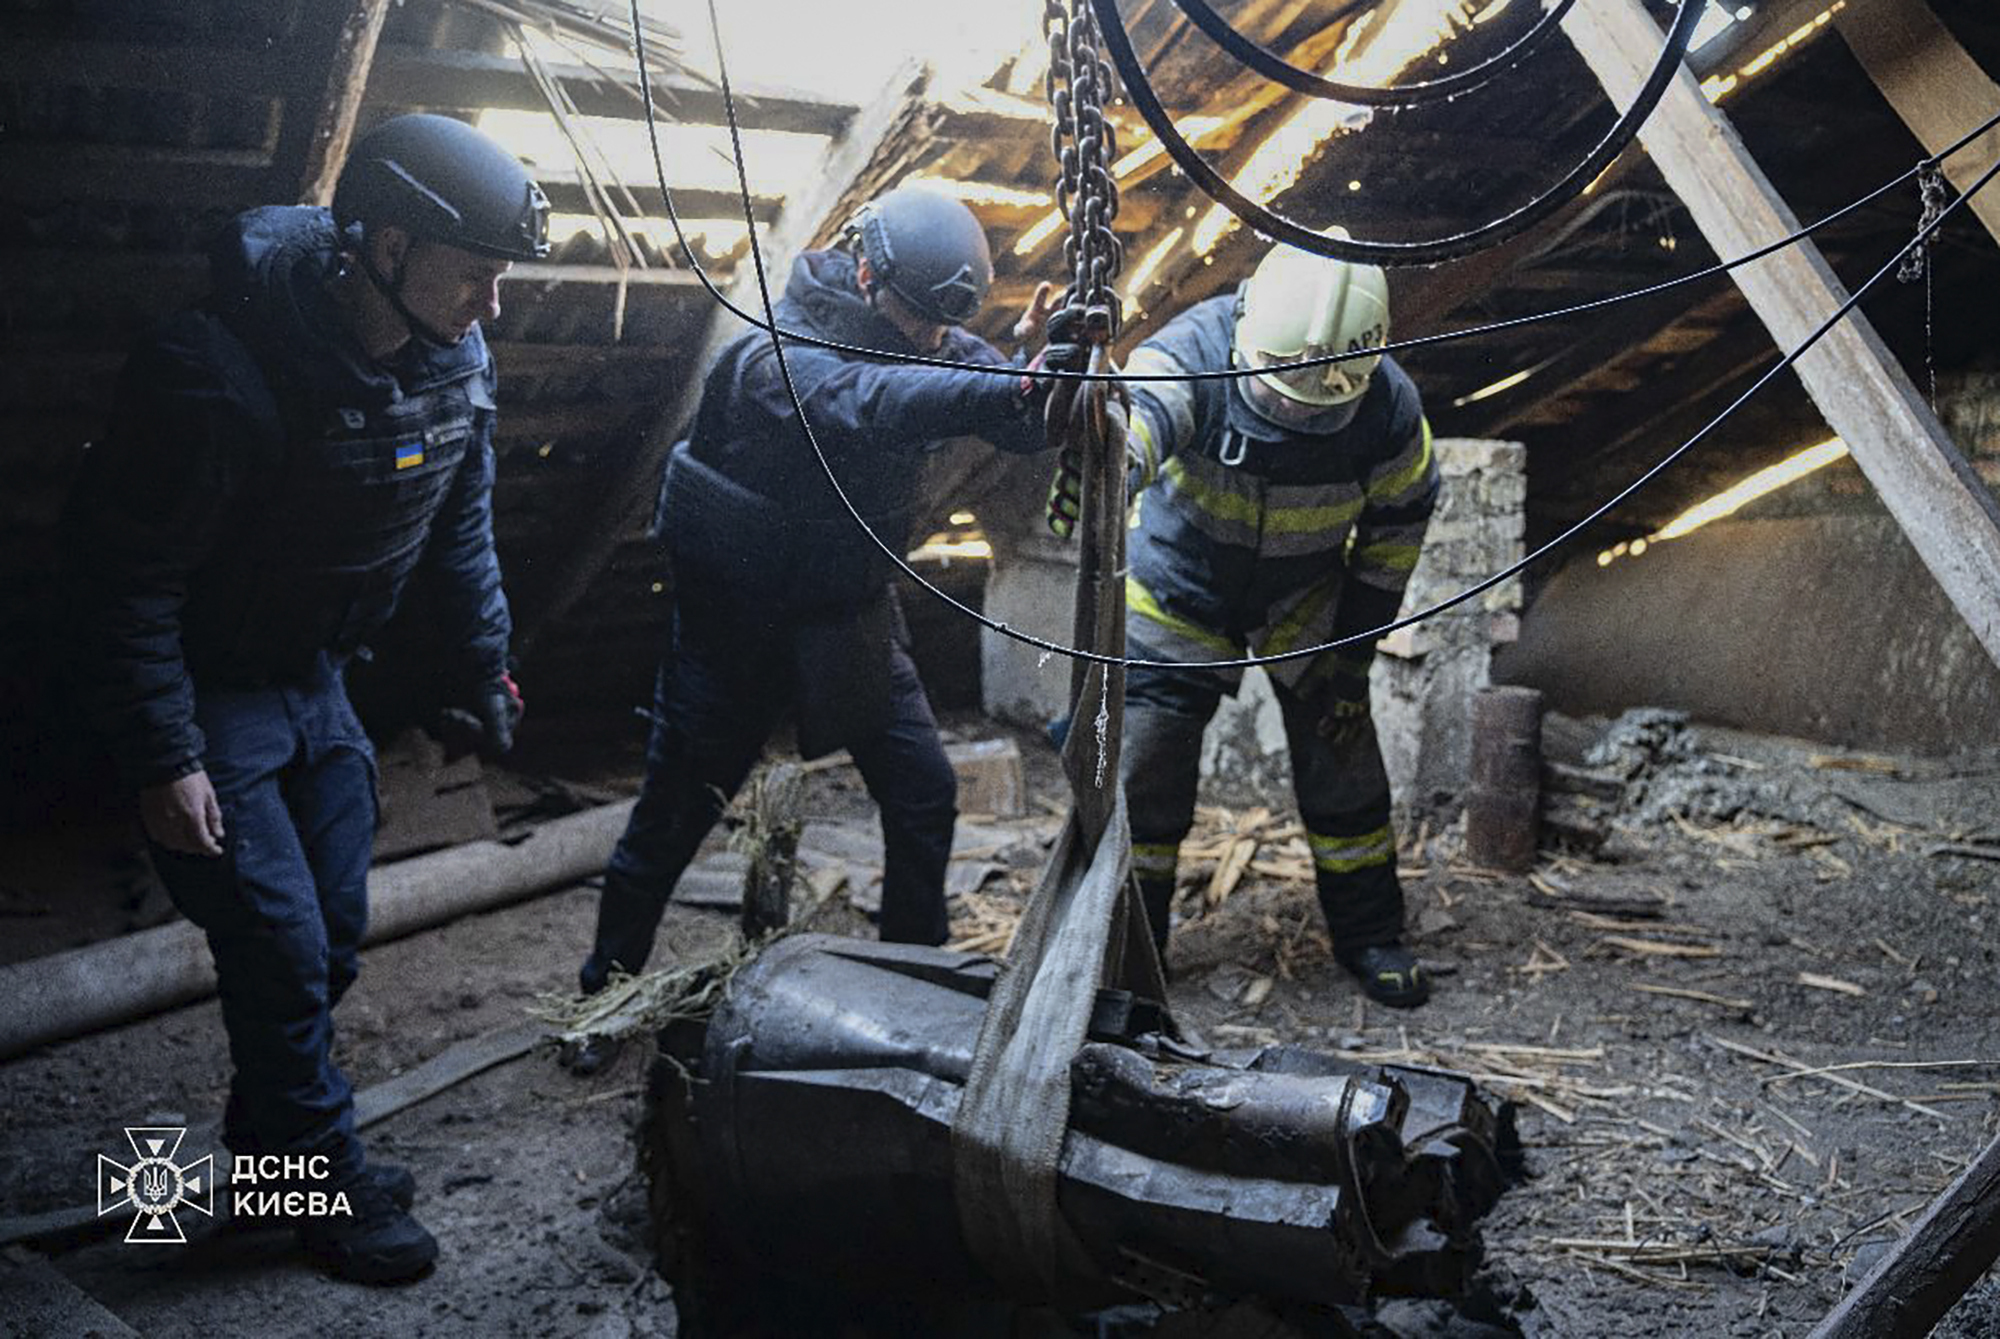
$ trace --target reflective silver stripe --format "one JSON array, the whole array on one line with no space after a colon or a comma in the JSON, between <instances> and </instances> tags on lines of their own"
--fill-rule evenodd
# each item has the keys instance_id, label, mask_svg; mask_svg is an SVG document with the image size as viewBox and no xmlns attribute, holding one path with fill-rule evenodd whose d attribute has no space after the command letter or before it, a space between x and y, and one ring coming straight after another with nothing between
<instances>
[{"instance_id":1,"label":"reflective silver stripe","mask_svg":"<svg viewBox=\"0 0 2000 1339\"><path fill-rule=\"evenodd\" d=\"M1318 531L1278 532L1266 531L1259 548L1260 555L1269 558L1291 558L1327 554L1338 555L1348 540L1351 528L1344 524L1335 528Z\"/></svg>"},{"instance_id":2,"label":"reflective silver stripe","mask_svg":"<svg viewBox=\"0 0 2000 1339\"><path fill-rule=\"evenodd\" d=\"M1168 418L1164 425L1166 440L1156 443L1162 456L1172 455L1189 447L1194 435L1195 415L1195 389L1193 383L1186 381L1160 381L1140 384L1132 388L1142 396L1153 399ZM1131 374L1185 376L1186 370L1178 361L1153 344L1142 344L1128 359L1124 371ZM1143 397L1135 402L1143 405Z\"/></svg>"},{"instance_id":3,"label":"reflective silver stripe","mask_svg":"<svg viewBox=\"0 0 2000 1339\"><path fill-rule=\"evenodd\" d=\"M1326 873L1342 874L1387 864L1395 857L1395 842L1392 829L1386 825L1371 831L1353 836L1337 837L1308 832L1307 836L1316 868Z\"/></svg>"},{"instance_id":4,"label":"reflective silver stripe","mask_svg":"<svg viewBox=\"0 0 2000 1339\"><path fill-rule=\"evenodd\" d=\"M1158 878L1173 877L1177 871L1179 843L1145 843L1133 842L1132 847L1132 865L1136 874Z\"/></svg>"}]
</instances>

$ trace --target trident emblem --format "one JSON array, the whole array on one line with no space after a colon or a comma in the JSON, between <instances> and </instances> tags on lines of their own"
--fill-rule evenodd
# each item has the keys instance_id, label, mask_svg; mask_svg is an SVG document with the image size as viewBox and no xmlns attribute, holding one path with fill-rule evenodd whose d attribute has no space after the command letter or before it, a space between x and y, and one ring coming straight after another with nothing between
<instances>
[{"instance_id":1,"label":"trident emblem","mask_svg":"<svg viewBox=\"0 0 2000 1339\"><path fill-rule=\"evenodd\" d=\"M184 1206L211 1217L213 1213L213 1174L211 1154L184 1165L175 1162L177 1151L186 1134L185 1127L125 1127L125 1133L136 1159L128 1166L100 1153L97 1164L98 1216L129 1206L136 1214L125 1238L127 1242L186 1242L186 1237L174 1213Z\"/></svg>"}]
</instances>

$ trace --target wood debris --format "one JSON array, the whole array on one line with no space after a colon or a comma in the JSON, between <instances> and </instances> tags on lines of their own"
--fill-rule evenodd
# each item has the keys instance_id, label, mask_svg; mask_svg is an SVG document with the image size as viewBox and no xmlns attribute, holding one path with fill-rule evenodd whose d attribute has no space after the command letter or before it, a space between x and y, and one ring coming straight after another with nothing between
<instances>
[{"instance_id":1,"label":"wood debris","mask_svg":"<svg viewBox=\"0 0 2000 1339\"><path fill-rule=\"evenodd\" d=\"M1691 944L1636 938L1623 935L1605 935L1597 942L1639 956L1691 958L1713 958L1721 956L1723 950L1712 945Z\"/></svg>"},{"instance_id":2,"label":"wood debris","mask_svg":"<svg viewBox=\"0 0 2000 1339\"><path fill-rule=\"evenodd\" d=\"M1754 1007L1754 1000L1738 997L1728 997L1698 989L1654 983L1632 983L1632 989L1644 993L1692 1000L1716 1005L1741 1011L1747 1011Z\"/></svg>"}]
</instances>

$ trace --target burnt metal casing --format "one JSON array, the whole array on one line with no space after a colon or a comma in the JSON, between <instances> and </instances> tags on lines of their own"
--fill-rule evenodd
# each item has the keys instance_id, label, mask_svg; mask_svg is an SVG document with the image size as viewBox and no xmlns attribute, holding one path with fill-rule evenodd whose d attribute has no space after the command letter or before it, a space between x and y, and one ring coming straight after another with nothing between
<instances>
[{"instance_id":1,"label":"burnt metal casing","mask_svg":"<svg viewBox=\"0 0 2000 1339\"><path fill-rule=\"evenodd\" d=\"M1382 1291L1450 1295L1465 1288L1481 1249L1473 1225L1506 1183L1500 1162L1512 1140L1511 1122L1462 1078L1432 1071L1364 1066L1293 1046L1216 1055L1189 1052L1161 1036L1159 1007L1121 992L1103 991L1072 1071L1072 1111L1060 1165L1059 1207L1102 1274L1102 1305L1145 1298L1180 1306L1218 1295L1272 1298L1324 1306L1355 1303ZM855 1294L1002 1295L963 1243L953 1194L951 1129L997 964L980 956L814 935L783 938L736 976L712 1020L664 1033L650 1136L665 1267L682 1291L784 1279Z\"/></svg>"}]
</instances>

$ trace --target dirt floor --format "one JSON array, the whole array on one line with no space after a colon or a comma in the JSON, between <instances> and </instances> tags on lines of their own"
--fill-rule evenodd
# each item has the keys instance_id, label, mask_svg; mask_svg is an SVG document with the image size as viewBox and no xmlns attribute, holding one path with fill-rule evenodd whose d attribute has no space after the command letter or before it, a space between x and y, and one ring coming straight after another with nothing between
<instances>
[{"instance_id":1,"label":"dirt floor","mask_svg":"<svg viewBox=\"0 0 2000 1339\"><path fill-rule=\"evenodd\" d=\"M1640 719L1585 760L1604 723L1561 723L1550 752L1589 769L1605 799L1563 798L1570 828L1607 834L1598 851L1551 848L1529 876L1495 875L1465 861L1455 828L1406 834L1402 863L1416 945L1439 980L1433 1004L1404 1014L1369 1005L1329 958L1297 825L1280 795L1214 795L1189 843L1173 951L1173 1006L1215 1045L1287 1039L1351 1055L1459 1066L1518 1103L1532 1178L1508 1192L1484 1225L1494 1291L1516 1332L1534 1336L1803 1335L2000 1126L2000 990L1994 935L2000 892L2000 757L1924 760L1831 755L1813 746ZM144 1335L672 1335L672 1292L650 1269L632 1135L646 1061L635 1046L610 1070L580 1082L540 1049L389 1118L366 1135L375 1157L409 1163L421 1179L418 1211L445 1251L435 1276L400 1290L332 1283L305 1268L282 1236L224 1233L185 1247L135 1247L112 1237L41 1247L63 1276ZM122 1152L122 1125L204 1123L218 1114L229 1068L216 1006L210 1001L0 1063L0 1217L91 1201L96 1154ZM339 1056L359 1089L389 1078L460 1040L515 1022L540 993L567 988L590 930L594 893L579 887L372 949L340 1017ZM5 866L6 959L122 930L164 914L100 836L28 846ZM971 820L954 918L962 944L998 946L1056 826L1057 772L1044 744L1020 735L1036 802L1023 821ZM662 933L661 961L712 953L735 935L733 915L677 906ZM850 825L870 812L851 768L813 774L808 815ZM2000 1283L1989 1277L1937 1332L1959 1338L2000 1334ZM858 853L831 902L831 927L865 934L866 854ZM1457 1334L1426 1309L1391 1303L1378 1316L1389 1335ZM95 896L67 898L58 869L86 872Z\"/></svg>"}]
</instances>

